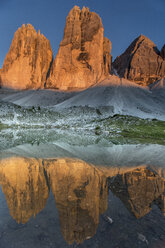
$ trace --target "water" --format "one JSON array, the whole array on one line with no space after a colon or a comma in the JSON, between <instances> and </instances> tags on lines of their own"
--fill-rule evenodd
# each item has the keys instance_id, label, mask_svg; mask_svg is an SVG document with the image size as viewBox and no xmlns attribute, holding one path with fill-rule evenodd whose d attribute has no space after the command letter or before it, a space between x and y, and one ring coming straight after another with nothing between
<instances>
[{"instance_id":1,"label":"water","mask_svg":"<svg viewBox=\"0 0 165 248\"><path fill-rule=\"evenodd\" d=\"M35 145L25 145L1 151L0 158L0 248L44 248L67 247L101 247L124 248L149 247L154 248L165 247L165 168L164 164L165 158L165 147L158 145L115 145L108 147L94 145L84 146L73 146L62 143L57 144Z\"/></svg>"}]
</instances>

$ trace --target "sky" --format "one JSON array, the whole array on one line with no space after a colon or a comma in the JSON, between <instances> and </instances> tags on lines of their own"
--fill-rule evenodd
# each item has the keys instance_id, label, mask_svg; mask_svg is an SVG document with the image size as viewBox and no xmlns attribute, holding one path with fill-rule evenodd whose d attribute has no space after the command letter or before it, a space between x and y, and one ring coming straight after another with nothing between
<instances>
[{"instance_id":1,"label":"sky","mask_svg":"<svg viewBox=\"0 0 165 248\"><path fill-rule=\"evenodd\" d=\"M49 40L53 51L54 57L57 54L60 42L62 40L64 31L66 17L71 9L76 5L82 8L84 6L89 7L90 11L95 12L100 15L104 28L104 35L110 39L112 43L112 52L113 60L117 56L124 52L131 42L141 34L145 35L153 41L157 46L159 50L162 48L165 43L165 0L0 0L0 68L2 67L5 57L10 47L15 31L23 24L31 23L37 31L40 30Z\"/></svg>"}]
</instances>

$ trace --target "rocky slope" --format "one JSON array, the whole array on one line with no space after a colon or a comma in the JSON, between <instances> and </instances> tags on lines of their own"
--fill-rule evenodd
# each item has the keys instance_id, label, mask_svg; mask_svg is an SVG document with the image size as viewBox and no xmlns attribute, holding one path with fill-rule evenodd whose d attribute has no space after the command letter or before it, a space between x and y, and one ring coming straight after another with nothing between
<instances>
[{"instance_id":1,"label":"rocky slope","mask_svg":"<svg viewBox=\"0 0 165 248\"><path fill-rule=\"evenodd\" d=\"M2 69L0 73L0 82L1 86L6 87L17 89L34 89L43 88L44 86L53 56L50 44L43 34L41 34L39 30L38 34L31 24L27 24L27 26L24 25L16 31L9 51L5 59Z\"/></svg>"},{"instance_id":2,"label":"rocky slope","mask_svg":"<svg viewBox=\"0 0 165 248\"><path fill-rule=\"evenodd\" d=\"M86 88L90 86L98 81L103 77L110 72L111 68L111 43L108 39L103 36L104 31L102 23L100 18L95 12L90 12L88 8L83 7L82 11L79 7L75 6L70 12L67 18L65 27L63 40L60 44L59 50L51 68L50 75L47 81L46 88L57 88L61 90L78 90Z\"/></svg>"},{"instance_id":3,"label":"rocky slope","mask_svg":"<svg viewBox=\"0 0 165 248\"><path fill-rule=\"evenodd\" d=\"M165 76L165 59L164 52L165 46L162 50L160 54L160 52L152 41L143 35L141 35L136 39L135 39L123 54L117 57L113 63L113 67L117 72L120 77L123 77L136 82L137 83L143 85L147 85L155 81L160 79Z\"/></svg>"},{"instance_id":4,"label":"rocky slope","mask_svg":"<svg viewBox=\"0 0 165 248\"><path fill-rule=\"evenodd\" d=\"M156 118L164 120L165 119L164 102L164 97L160 97L160 95L155 96L147 87L143 87L133 82L127 80L123 78L120 78L116 76L110 76L98 84L97 84L85 90L74 96L55 106L55 109L62 109L77 106L77 107L84 106L95 107L93 108L107 107L112 115L115 114L130 115L139 117L144 118Z\"/></svg>"}]
</instances>

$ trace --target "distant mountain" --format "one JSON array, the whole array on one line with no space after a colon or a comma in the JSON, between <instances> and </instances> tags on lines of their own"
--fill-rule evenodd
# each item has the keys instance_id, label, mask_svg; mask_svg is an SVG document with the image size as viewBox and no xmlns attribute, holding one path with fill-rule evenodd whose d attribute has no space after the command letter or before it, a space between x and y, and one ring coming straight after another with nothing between
<instances>
[{"instance_id":1,"label":"distant mountain","mask_svg":"<svg viewBox=\"0 0 165 248\"><path fill-rule=\"evenodd\" d=\"M147 85L154 82L155 81L160 79L165 76L165 46L162 48L161 53L153 42L145 36L144 35L140 35L137 39L135 39L122 55L118 56L113 63L113 67L117 72L120 77L123 77L136 82L137 83L143 85Z\"/></svg>"}]
</instances>

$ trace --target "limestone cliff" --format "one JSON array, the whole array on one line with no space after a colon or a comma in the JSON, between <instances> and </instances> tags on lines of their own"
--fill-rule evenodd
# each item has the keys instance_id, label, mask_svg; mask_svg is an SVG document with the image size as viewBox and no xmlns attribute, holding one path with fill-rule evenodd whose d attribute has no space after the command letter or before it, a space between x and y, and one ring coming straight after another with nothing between
<instances>
[{"instance_id":1,"label":"limestone cliff","mask_svg":"<svg viewBox=\"0 0 165 248\"><path fill-rule=\"evenodd\" d=\"M100 80L106 74L110 71L111 67L111 58L110 54L111 46L109 41L103 37L104 29L100 18L95 12L90 12L88 8L83 7L81 11L79 7L75 6L70 12L66 20L66 22L63 39L60 45L58 53L52 65L50 73L50 77L48 78L46 88L57 88L61 90L77 90L86 88L94 84Z\"/></svg>"},{"instance_id":2,"label":"limestone cliff","mask_svg":"<svg viewBox=\"0 0 165 248\"><path fill-rule=\"evenodd\" d=\"M34 89L43 88L46 81L47 75L49 71L53 56L50 44L43 34L36 32L32 25L28 24L26 26L24 25L16 31L9 51L5 59L1 72L1 86L6 87L17 89Z\"/></svg>"},{"instance_id":3,"label":"limestone cliff","mask_svg":"<svg viewBox=\"0 0 165 248\"><path fill-rule=\"evenodd\" d=\"M141 35L136 39L135 39L127 49L121 56L117 57L113 63L113 66L116 70L120 77L123 77L142 85L147 85L155 81L160 79L165 76L165 61L163 58L164 54L164 50L162 47L162 50L161 55L155 44L149 39L143 35Z\"/></svg>"}]
</instances>

